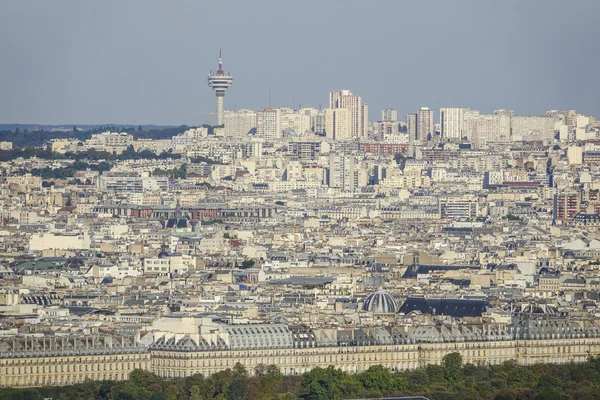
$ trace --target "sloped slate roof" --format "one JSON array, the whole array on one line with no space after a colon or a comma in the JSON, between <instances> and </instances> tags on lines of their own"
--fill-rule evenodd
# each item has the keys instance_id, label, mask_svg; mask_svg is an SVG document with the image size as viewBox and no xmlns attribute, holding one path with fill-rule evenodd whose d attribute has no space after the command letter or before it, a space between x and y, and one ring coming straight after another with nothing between
<instances>
[{"instance_id":1,"label":"sloped slate roof","mask_svg":"<svg viewBox=\"0 0 600 400\"><path fill-rule=\"evenodd\" d=\"M488 304L486 300L472 299L456 299L434 298L410 297L400 307L399 312L406 314L412 311L419 311L424 314L439 315L447 315L455 318L470 317L479 317L487 310Z\"/></svg>"}]
</instances>

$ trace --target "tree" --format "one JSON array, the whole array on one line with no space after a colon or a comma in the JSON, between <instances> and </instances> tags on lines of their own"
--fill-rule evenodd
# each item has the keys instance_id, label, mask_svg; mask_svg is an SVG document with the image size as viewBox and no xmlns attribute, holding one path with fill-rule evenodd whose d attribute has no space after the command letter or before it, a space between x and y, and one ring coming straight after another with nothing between
<instances>
[{"instance_id":1,"label":"tree","mask_svg":"<svg viewBox=\"0 0 600 400\"><path fill-rule=\"evenodd\" d=\"M267 366L263 364L260 364L254 368L254 376L247 381L247 391L246 398L253 399L270 399L274 398L276 392L283 380L283 376L277 366L273 365Z\"/></svg>"},{"instance_id":2,"label":"tree","mask_svg":"<svg viewBox=\"0 0 600 400\"><path fill-rule=\"evenodd\" d=\"M380 365L372 366L360 375L360 380L362 384L365 389L375 391L380 394L388 393L394 389L394 383L393 376L390 371L390 370Z\"/></svg>"},{"instance_id":3,"label":"tree","mask_svg":"<svg viewBox=\"0 0 600 400\"><path fill-rule=\"evenodd\" d=\"M255 264L256 263L254 259L249 259L251 260L246 260L242 262L241 268L244 269L252 268Z\"/></svg>"},{"instance_id":4,"label":"tree","mask_svg":"<svg viewBox=\"0 0 600 400\"><path fill-rule=\"evenodd\" d=\"M351 389L356 387L346 373L332 366L325 369L318 367L303 375L302 378L302 388L307 393L306 400L332 400L341 399L345 393L350 395L354 393Z\"/></svg>"},{"instance_id":5,"label":"tree","mask_svg":"<svg viewBox=\"0 0 600 400\"><path fill-rule=\"evenodd\" d=\"M396 162L401 170L404 170L406 162L407 159L411 157L406 157L404 154L400 153L399 153L394 156L395 163Z\"/></svg>"},{"instance_id":6,"label":"tree","mask_svg":"<svg viewBox=\"0 0 600 400\"><path fill-rule=\"evenodd\" d=\"M564 398L559 392L554 389L548 389L539 393L535 396L534 400L563 400Z\"/></svg>"},{"instance_id":7,"label":"tree","mask_svg":"<svg viewBox=\"0 0 600 400\"><path fill-rule=\"evenodd\" d=\"M227 390L227 400L244 400L245 396L247 383L245 377L239 376L233 380L231 384Z\"/></svg>"},{"instance_id":8,"label":"tree","mask_svg":"<svg viewBox=\"0 0 600 400\"><path fill-rule=\"evenodd\" d=\"M161 383L161 378L151 372L144 370L135 370L131 372L129 380L136 386L143 387L148 387L153 384Z\"/></svg>"},{"instance_id":9,"label":"tree","mask_svg":"<svg viewBox=\"0 0 600 400\"><path fill-rule=\"evenodd\" d=\"M248 373L245 367L239 362L237 362L234 366L233 370L233 374L238 377L244 377L244 378L248 376Z\"/></svg>"},{"instance_id":10,"label":"tree","mask_svg":"<svg viewBox=\"0 0 600 400\"><path fill-rule=\"evenodd\" d=\"M491 399L494 400L514 400L515 398L511 393L507 392L500 392Z\"/></svg>"},{"instance_id":11,"label":"tree","mask_svg":"<svg viewBox=\"0 0 600 400\"><path fill-rule=\"evenodd\" d=\"M20 394L20 396L10 397L12 398L26 400L41 400L42 398L40 394L37 390L33 389L24 389Z\"/></svg>"},{"instance_id":12,"label":"tree","mask_svg":"<svg viewBox=\"0 0 600 400\"><path fill-rule=\"evenodd\" d=\"M462 373L462 357L460 353L454 352L445 355L442 360L442 368L444 372L444 377L447 381L454 382L458 381Z\"/></svg>"}]
</instances>

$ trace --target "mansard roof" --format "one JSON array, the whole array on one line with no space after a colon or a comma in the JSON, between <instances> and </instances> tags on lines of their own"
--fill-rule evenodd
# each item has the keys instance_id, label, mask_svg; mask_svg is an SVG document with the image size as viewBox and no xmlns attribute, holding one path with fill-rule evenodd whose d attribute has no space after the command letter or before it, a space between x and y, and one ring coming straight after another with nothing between
<instances>
[{"instance_id":1,"label":"mansard roof","mask_svg":"<svg viewBox=\"0 0 600 400\"><path fill-rule=\"evenodd\" d=\"M480 299L462 299L440 298L408 297L399 310L400 313L408 314L412 311L418 311L424 314L437 315L443 315L450 316L454 318L473 317L479 317L487 310L488 304L486 300Z\"/></svg>"}]
</instances>

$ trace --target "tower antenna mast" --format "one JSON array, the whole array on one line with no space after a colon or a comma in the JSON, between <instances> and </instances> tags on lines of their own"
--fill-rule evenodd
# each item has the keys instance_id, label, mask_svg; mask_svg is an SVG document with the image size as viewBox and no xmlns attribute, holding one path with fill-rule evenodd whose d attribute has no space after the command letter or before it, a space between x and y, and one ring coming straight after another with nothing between
<instances>
[{"instance_id":1,"label":"tower antenna mast","mask_svg":"<svg viewBox=\"0 0 600 400\"><path fill-rule=\"evenodd\" d=\"M208 84L213 90L217 98L217 125L219 126L223 125L223 106L225 93L231 86L233 82L233 78L230 74L223 71L222 53L219 49L219 67L218 71L214 74L211 70L208 77Z\"/></svg>"}]
</instances>

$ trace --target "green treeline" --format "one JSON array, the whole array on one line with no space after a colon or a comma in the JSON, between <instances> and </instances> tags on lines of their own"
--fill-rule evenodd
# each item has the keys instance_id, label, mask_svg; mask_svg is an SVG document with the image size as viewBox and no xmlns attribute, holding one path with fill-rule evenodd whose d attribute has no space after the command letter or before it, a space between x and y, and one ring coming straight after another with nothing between
<instances>
[{"instance_id":1,"label":"green treeline","mask_svg":"<svg viewBox=\"0 0 600 400\"><path fill-rule=\"evenodd\" d=\"M590 400L600 398L600 358L591 358L588 362L577 364L538 364L530 366L520 366L511 361L500 365L480 366L469 364L463 365L461 357L457 352L445 356L441 365L431 365L423 369L411 371L393 372L381 366L373 366L363 373L349 374L333 367L315 369L301 376L284 377L276 366L257 365L254 376L250 376L245 368L238 363L234 368L219 372L206 378L199 374L186 378L163 379L147 371L137 370L132 373L130 379L124 382L104 381L89 381L71 386L30 389L0 389L0 399L29 399L34 400L51 397L57 399L156 400L253 400L290 399L323 400L380 398L384 396L424 396L432 400L558 400L567 399Z\"/></svg>"},{"instance_id":2,"label":"green treeline","mask_svg":"<svg viewBox=\"0 0 600 400\"><path fill-rule=\"evenodd\" d=\"M23 169L18 172L21 174L30 173L34 176L39 176L43 179L66 179L74 176L75 172L89 170L102 172L110 170L116 161L145 159L152 160L181 159L182 155L169 152L164 152L157 154L149 150L136 151L130 146L120 154L118 154L92 149L75 153L54 153L48 149L34 148L17 148L10 150L0 150L0 162L13 160L19 158L30 158L35 157L47 160L74 160L75 162L69 166L53 168L34 168L30 170ZM177 179L185 179L187 175L187 167L185 164L177 168L166 170L157 168L153 171L153 175L167 175ZM220 162L200 156L189 160L193 163L222 164Z\"/></svg>"},{"instance_id":3,"label":"green treeline","mask_svg":"<svg viewBox=\"0 0 600 400\"><path fill-rule=\"evenodd\" d=\"M115 161L149 159L180 159L182 155L165 152L158 154L148 150L144 150L136 152L131 145L123 153L118 154L92 149L83 152L62 154L58 153L54 153L47 149L31 148L18 148L6 151L0 150L0 161L9 161L20 157L27 158L35 157L48 160L74 160L75 162L69 166L54 168L45 167L19 171L22 174L29 172L34 176L39 176L43 179L64 179L73 177L76 172L83 171L87 169L100 172L109 171L112 167ZM164 174L170 175L175 174L176 178L181 177L185 178L186 174L185 167L181 167L176 170L166 171Z\"/></svg>"},{"instance_id":4,"label":"green treeline","mask_svg":"<svg viewBox=\"0 0 600 400\"><path fill-rule=\"evenodd\" d=\"M34 168L29 171L33 176L40 176L43 180L52 179L66 179L74 176L77 171L84 171L88 169L100 172L109 171L113 165L107 162L102 162L94 164L90 164L80 161L78 161L67 167L57 168L52 168L46 167L41 169L37 168Z\"/></svg>"},{"instance_id":5,"label":"green treeline","mask_svg":"<svg viewBox=\"0 0 600 400\"><path fill-rule=\"evenodd\" d=\"M108 131L117 132L125 132L131 134L134 139L151 139L155 140L168 139L184 132L191 128L184 125L177 127L168 127L152 129L145 129L141 127L119 127L111 126L101 127L91 130L81 130L74 127L73 130L60 131L50 130L39 130L31 131L25 130L21 131L18 127L15 131L9 130L0 130L0 141L8 141L12 142L14 147L31 147L40 146L52 139L75 139L83 141L91 138L92 134Z\"/></svg>"},{"instance_id":6,"label":"green treeline","mask_svg":"<svg viewBox=\"0 0 600 400\"><path fill-rule=\"evenodd\" d=\"M174 179L185 179L187 176L187 165L183 164L181 167L167 170L164 170L156 167L152 173L153 176L169 176Z\"/></svg>"},{"instance_id":7,"label":"green treeline","mask_svg":"<svg viewBox=\"0 0 600 400\"><path fill-rule=\"evenodd\" d=\"M98 151L94 149L90 149L85 151L74 153L55 153L48 149L36 148L29 147L25 148L17 148L10 150L0 150L0 161L11 161L18 158L26 158L36 157L41 159L52 160L98 161L116 161L129 160L152 159L180 159L182 155L165 152L160 153L162 154L157 154L149 150L135 151L132 146L128 146L126 150L119 154L112 153L104 151Z\"/></svg>"}]
</instances>

